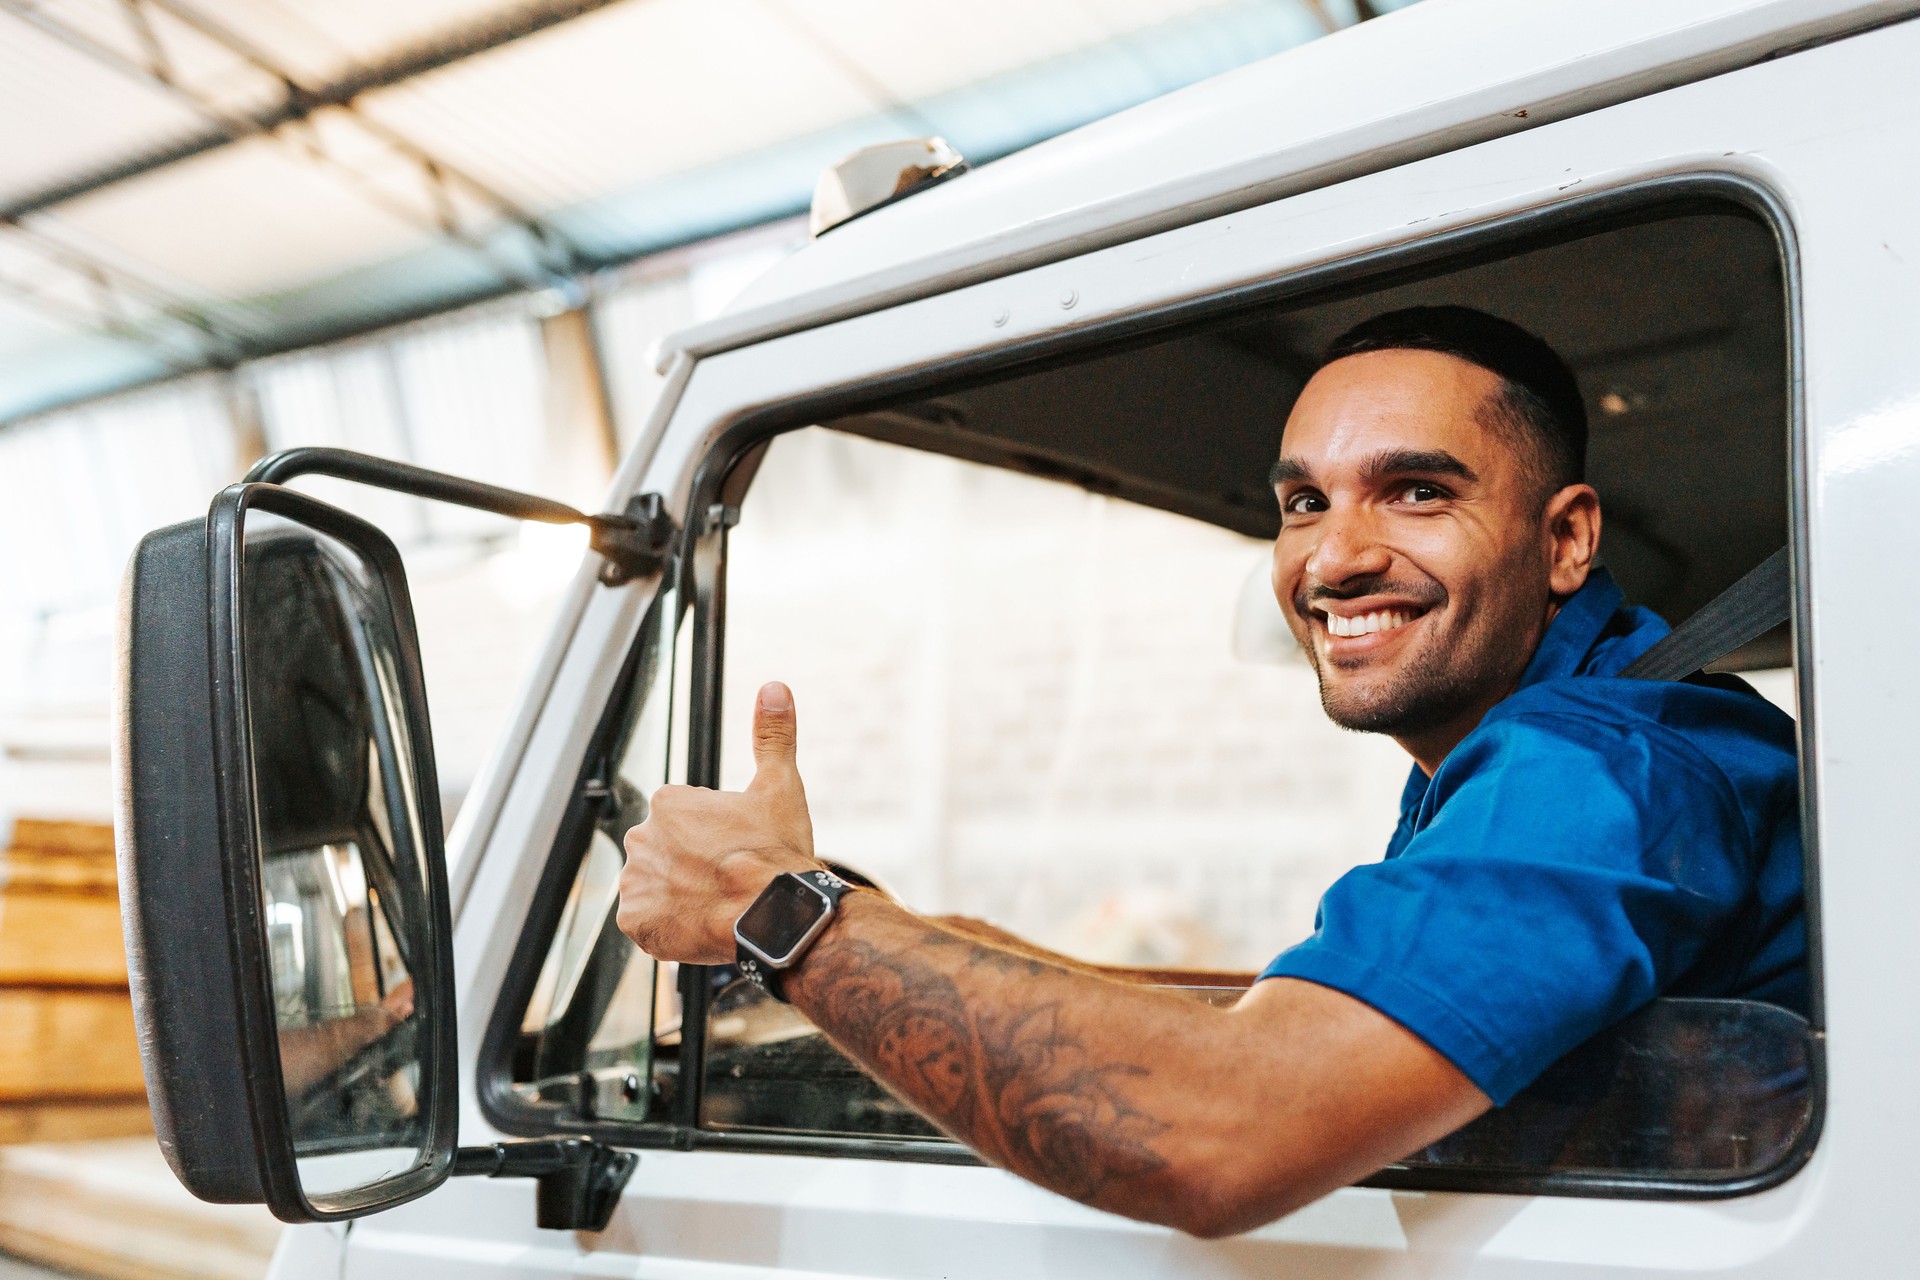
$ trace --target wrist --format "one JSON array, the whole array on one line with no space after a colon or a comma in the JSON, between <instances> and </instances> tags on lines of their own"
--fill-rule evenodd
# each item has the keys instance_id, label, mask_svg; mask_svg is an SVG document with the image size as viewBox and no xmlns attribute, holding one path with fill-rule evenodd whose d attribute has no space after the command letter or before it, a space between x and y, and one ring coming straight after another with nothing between
<instances>
[{"instance_id":1,"label":"wrist","mask_svg":"<svg viewBox=\"0 0 1920 1280\"><path fill-rule=\"evenodd\" d=\"M737 964L741 973L777 999L785 1000L783 976L796 967L837 918L843 902L856 887L821 865L806 870L777 872L733 924Z\"/></svg>"},{"instance_id":2,"label":"wrist","mask_svg":"<svg viewBox=\"0 0 1920 1280\"><path fill-rule=\"evenodd\" d=\"M840 901L836 913L805 953L780 976L781 999L806 1013L835 980L833 975L841 972L845 950L855 938L871 939L877 916L890 910L899 911L899 905L882 891L865 886L857 886Z\"/></svg>"}]
</instances>

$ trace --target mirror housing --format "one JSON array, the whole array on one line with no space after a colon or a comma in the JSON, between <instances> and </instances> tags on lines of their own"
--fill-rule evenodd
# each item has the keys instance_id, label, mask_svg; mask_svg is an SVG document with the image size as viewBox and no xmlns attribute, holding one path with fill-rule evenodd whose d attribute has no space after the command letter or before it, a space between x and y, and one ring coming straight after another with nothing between
<instances>
[{"instance_id":1,"label":"mirror housing","mask_svg":"<svg viewBox=\"0 0 1920 1280\"><path fill-rule=\"evenodd\" d=\"M271 484L237 484L218 494L207 517L150 533L135 552L123 587L116 728L117 829L124 927L143 1067L160 1146L181 1183L202 1200L264 1203L287 1222L356 1218L425 1194L451 1174L456 1143L457 1081L450 919L437 785L413 615L398 550L377 528L326 504ZM294 882L314 886L314 901L338 904L328 934L283 893ZM254 719L252 705L272 695L272 714ZM315 1104L314 1080L339 1084Z\"/></svg>"}]
</instances>

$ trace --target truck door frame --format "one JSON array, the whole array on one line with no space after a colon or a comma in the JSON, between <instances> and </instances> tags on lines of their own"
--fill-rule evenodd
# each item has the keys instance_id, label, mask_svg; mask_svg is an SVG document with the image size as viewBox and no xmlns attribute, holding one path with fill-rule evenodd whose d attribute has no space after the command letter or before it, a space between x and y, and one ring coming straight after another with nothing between
<instances>
[{"instance_id":1,"label":"truck door frame","mask_svg":"<svg viewBox=\"0 0 1920 1280\"><path fill-rule=\"evenodd\" d=\"M1817 182L1832 175L1823 167L1871 148L1887 132L1898 134L1896 103L1916 101L1920 93L1886 84L1885 68L1920 48L1920 33L1909 23L1776 61L1278 202L1273 206L1170 231L1147 239L706 359L689 374L678 408L651 434L659 450L635 455L623 474L629 486L667 490L681 514L693 508L695 462L756 415L785 409L820 417L875 393L905 394L925 372L929 345L953 352L948 374L964 360L1017 350L1031 356L1102 323L1118 334L1148 313L1105 291L1104 269L1138 268L1149 246L1159 251L1166 276L1197 283L1186 295L1164 286L1160 318L1259 286L1286 269L1296 281L1313 271L1383 259L1398 244L1410 252L1472 235L1529 209L1606 197L1659 182L1732 182L1765 194L1791 235L1800 236L1802 208L1818 204L1823 248L1851 225L1834 218L1835 194L1816 199ZM1540 1261L1582 1258L1599 1270L1610 1264L1622 1273L1663 1267L1770 1258L1783 1270L1817 1256L1819 1247L1864 1251L1902 1231L1898 1224L1843 1232L1833 1191L1873 1174L1885 1161L1867 1158L1858 1118L1851 1125L1852 1172L1841 1178L1833 1156L1837 1140L1829 1131L1800 1176L1728 1207L1596 1200L1562 1201L1568 1212L1549 1209L1545 1201L1516 1200L1498 1230L1501 1254ZM459 964L468 1001L462 1050L478 1050L481 1026L494 1017L506 960L486 955L497 927L516 929L564 809L565 793L589 732L567 708L604 705L645 600L631 590L589 599L570 624L572 637L517 767L524 784L507 797L494 824L495 841L532 837L518 862L478 866L464 919ZM1840 531L1822 536L1862 540L1872 528L1870 516L1815 512L1814 486L1839 484L1839 492L1858 494L1870 481L1905 482L1913 468L1901 453L1863 455L1846 471L1837 457L1822 471L1827 444L1810 423L1805 394L1807 306L1797 254L1791 271L1793 540L1802 645L1798 656L1809 867L1817 871L1828 824L1844 822L1857 842L1872 812L1837 820L1819 804L1825 781L1817 771L1825 729L1814 711L1830 707L1823 687L1832 672L1813 661L1813 633L1830 631L1813 612L1808 567L1817 563L1816 525L1829 520ZM882 1186L859 1168L830 1173L820 1161L742 1162L725 1151L699 1151L645 1159L628 1196L637 1222L660 1224L678 1194L796 1208L816 1202L792 1180L804 1168L841 1192ZM1844 82L1856 57L1868 58L1864 84L1890 103L1878 112L1859 108L1851 150L1823 135L1835 154L1816 163L1774 105L1805 89L1802 71L1816 84ZM1344 1239L1371 1248L1415 1248L1412 1219L1378 1220L1354 1237L1344 1218L1397 1193L1363 1190L1339 1193L1257 1236L1277 1242ZM989 1170L954 1169L926 1176L927 1187L985 1195L997 1205L1049 1230L1082 1231L1096 1223L1030 1189L1004 1188ZM1890 341L1866 354L1879 361L1846 385L1836 371L1819 427L1872 426L1861 399L1876 390L1917 385L1911 377L1890 372ZM1369 200L1376 245L1342 243L1337 233L1296 230L1340 201ZM1848 193L1867 193L1866 217L1886 216L1917 184L1912 180L1855 167ZM1827 946L1823 933L1819 878L1809 875L1808 891L1817 1024L1825 1026ZM848 360L821 362L825 343L857 348L876 374L821 386L815 370L845 369ZM1009 341L996 341L987 318L1007 305L1050 321ZM1082 292L1089 306L1064 322L1057 301L1063 283L1100 281ZM1218 241L1235 233L1268 252L1234 254L1230 271L1222 271ZM469 1135L493 1125L476 1096L468 1106ZM1592 186L1595 195L1569 195L1552 181L1558 172L1572 172L1568 187ZM1400 212L1412 212L1430 234L1412 241ZM1448 212L1446 198L1469 188L1479 200ZM1834 268L1852 286L1862 278L1855 258ZM798 1246L779 1256L797 1266L818 1255ZM1855 1033L1862 1026L1864 990L1850 998ZM1316 263L1300 245L1341 247ZM1836 340L1858 338L1858 325L1835 324ZM1276 208L1292 216L1296 233L1274 226ZM803 412L790 387L797 381L811 390ZM377 1237L386 1227L386 1217L362 1225L362 1233ZM1724 151L1757 133L1762 140L1745 151ZM1911 750L1897 749L1883 767L1903 765ZM1858 696L1848 695L1847 717L1859 721ZM1839 299L1826 297L1824 314L1839 317ZM1868 770L1848 788L1859 802ZM1164 263L1171 254L1190 265L1184 273ZM1560 165L1571 148L1577 173ZM391 1214L397 1231L411 1208ZM1894 1010L1875 1005L1876 1016L1894 1017Z\"/></svg>"}]
</instances>

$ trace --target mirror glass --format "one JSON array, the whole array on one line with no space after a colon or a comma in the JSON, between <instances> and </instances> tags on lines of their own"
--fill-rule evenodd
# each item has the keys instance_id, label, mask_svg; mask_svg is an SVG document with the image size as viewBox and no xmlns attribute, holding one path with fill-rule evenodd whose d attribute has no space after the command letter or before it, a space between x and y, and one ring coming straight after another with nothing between
<instances>
[{"instance_id":1,"label":"mirror glass","mask_svg":"<svg viewBox=\"0 0 1920 1280\"><path fill-rule=\"evenodd\" d=\"M430 1158L431 1017L432 908L421 791L403 681L405 654L386 584L375 565L348 544L287 519L255 510L246 515L241 599L244 691L251 745L263 907L287 1114L303 1192L317 1207L411 1170Z\"/></svg>"}]
</instances>

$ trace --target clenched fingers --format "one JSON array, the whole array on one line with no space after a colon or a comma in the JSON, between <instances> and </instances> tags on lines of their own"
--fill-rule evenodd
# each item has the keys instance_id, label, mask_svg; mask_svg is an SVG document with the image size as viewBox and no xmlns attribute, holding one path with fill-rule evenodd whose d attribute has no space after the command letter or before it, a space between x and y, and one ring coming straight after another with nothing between
<instances>
[{"instance_id":1,"label":"clenched fingers","mask_svg":"<svg viewBox=\"0 0 1920 1280\"><path fill-rule=\"evenodd\" d=\"M616 922L623 933L656 959L709 964L730 962L734 957L733 923L773 878L782 872L812 869L811 836L802 801L797 820L790 806L750 793L731 793L671 785L654 794L647 820L627 832Z\"/></svg>"}]
</instances>

